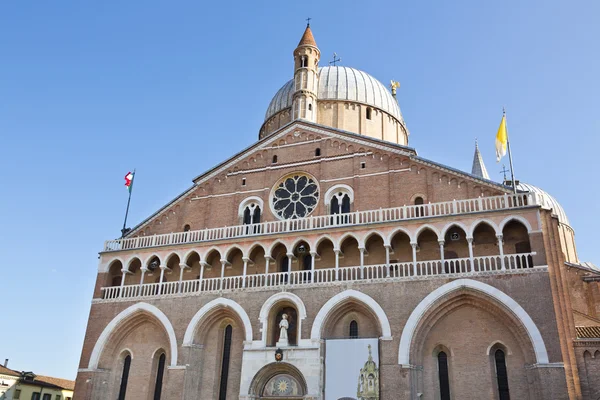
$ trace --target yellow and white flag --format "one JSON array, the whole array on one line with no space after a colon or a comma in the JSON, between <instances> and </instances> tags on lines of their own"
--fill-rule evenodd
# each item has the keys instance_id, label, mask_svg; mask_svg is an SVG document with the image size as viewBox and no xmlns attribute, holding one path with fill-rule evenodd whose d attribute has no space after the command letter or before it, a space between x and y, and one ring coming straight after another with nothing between
<instances>
[{"instance_id":1,"label":"yellow and white flag","mask_svg":"<svg viewBox=\"0 0 600 400\"><path fill-rule=\"evenodd\" d=\"M496 137L495 144L496 150L496 154L497 162L499 162L502 157L506 155L507 147L507 143L508 139L506 127L506 120L505 115L503 115Z\"/></svg>"}]
</instances>

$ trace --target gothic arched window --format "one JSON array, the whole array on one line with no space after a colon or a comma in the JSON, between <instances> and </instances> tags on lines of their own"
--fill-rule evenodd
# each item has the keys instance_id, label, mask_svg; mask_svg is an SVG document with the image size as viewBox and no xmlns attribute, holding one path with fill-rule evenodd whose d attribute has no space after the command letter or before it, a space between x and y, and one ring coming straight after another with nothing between
<instances>
[{"instance_id":1,"label":"gothic arched window","mask_svg":"<svg viewBox=\"0 0 600 400\"><path fill-rule=\"evenodd\" d=\"M125 400L125 398L127 387L129 373L130 369L131 361L131 355L128 354L125 358L124 360L122 373L120 387L119 391L118 400Z\"/></svg>"},{"instance_id":2,"label":"gothic arched window","mask_svg":"<svg viewBox=\"0 0 600 400\"><path fill-rule=\"evenodd\" d=\"M509 389L507 374L507 370L505 357L505 353L501 349L497 349L494 355L497 380L497 383L499 396L499 400L510 400Z\"/></svg>"},{"instance_id":3,"label":"gothic arched window","mask_svg":"<svg viewBox=\"0 0 600 400\"><path fill-rule=\"evenodd\" d=\"M224 338L222 358L221 371L220 387L219 396L219 400L226 400L227 394L227 390L228 376L230 360L231 347L232 337L232 326L228 324L225 329Z\"/></svg>"},{"instance_id":4,"label":"gothic arched window","mask_svg":"<svg viewBox=\"0 0 600 400\"><path fill-rule=\"evenodd\" d=\"M353 320L350 322L349 331L349 337L352 338L358 338L358 325L357 321Z\"/></svg>"},{"instance_id":5,"label":"gothic arched window","mask_svg":"<svg viewBox=\"0 0 600 400\"><path fill-rule=\"evenodd\" d=\"M166 357L165 353L162 353L159 358L157 368L155 385L154 394L153 400L160 400L161 398L162 387L164 372Z\"/></svg>"},{"instance_id":6,"label":"gothic arched window","mask_svg":"<svg viewBox=\"0 0 600 400\"><path fill-rule=\"evenodd\" d=\"M437 356L438 362L439 388L440 386L440 400L450 400L449 376L448 365L448 360L447 355L444 351L440 351Z\"/></svg>"}]
</instances>

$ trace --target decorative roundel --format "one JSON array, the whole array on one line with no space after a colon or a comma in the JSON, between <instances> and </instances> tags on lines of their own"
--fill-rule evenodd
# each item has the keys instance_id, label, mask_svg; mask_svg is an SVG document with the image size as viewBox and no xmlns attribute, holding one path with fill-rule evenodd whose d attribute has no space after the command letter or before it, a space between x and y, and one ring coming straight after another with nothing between
<instances>
[{"instance_id":1,"label":"decorative roundel","mask_svg":"<svg viewBox=\"0 0 600 400\"><path fill-rule=\"evenodd\" d=\"M316 180L312 177L306 174L299 173L287 176L277 183L273 189L271 203L271 208L275 215L282 219L294 219L308 216L317 206L319 198L319 189Z\"/></svg>"}]
</instances>

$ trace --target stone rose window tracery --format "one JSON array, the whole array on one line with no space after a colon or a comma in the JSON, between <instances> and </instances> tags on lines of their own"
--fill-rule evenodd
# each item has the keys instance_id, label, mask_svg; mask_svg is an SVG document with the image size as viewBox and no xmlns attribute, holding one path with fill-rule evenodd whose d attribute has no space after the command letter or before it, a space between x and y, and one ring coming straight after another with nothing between
<instances>
[{"instance_id":1,"label":"stone rose window tracery","mask_svg":"<svg viewBox=\"0 0 600 400\"><path fill-rule=\"evenodd\" d=\"M319 188L314 178L305 174L293 174L282 179L275 187L273 192L271 202L273 211L280 219L293 219L306 217L316 208L319 198Z\"/></svg>"}]
</instances>

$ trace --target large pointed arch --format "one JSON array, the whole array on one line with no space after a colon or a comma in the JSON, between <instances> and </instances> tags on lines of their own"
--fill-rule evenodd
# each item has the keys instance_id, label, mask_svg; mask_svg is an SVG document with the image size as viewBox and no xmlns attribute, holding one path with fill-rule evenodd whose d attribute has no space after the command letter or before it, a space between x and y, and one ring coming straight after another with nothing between
<instances>
[{"instance_id":1,"label":"large pointed arch","mask_svg":"<svg viewBox=\"0 0 600 400\"><path fill-rule=\"evenodd\" d=\"M249 343L252 341L253 335L251 323L246 311L236 302L230 299L224 298L217 298L204 305L194 316L188 325L183 340L183 346L191 346L193 343L195 333L201 320L212 311L220 307L228 308L234 311L238 315L244 326L245 334L245 341Z\"/></svg>"},{"instance_id":2,"label":"large pointed arch","mask_svg":"<svg viewBox=\"0 0 600 400\"><path fill-rule=\"evenodd\" d=\"M465 288L477 291L486 295L500 303L507 312L511 312L524 327L531 341L536 358L538 364L545 364L549 363L548 355L544 341L539 330L527 312L513 299L500 290L481 282L469 279L459 279L441 286L425 297L414 309L406 323L402 332L399 348L398 363L401 365L410 365L410 347L413 340L413 336L420 321L427 311L432 308L437 301L444 296L452 292Z\"/></svg>"},{"instance_id":3,"label":"large pointed arch","mask_svg":"<svg viewBox=\"0 0 600 400\"><path fill-rule=\"evenodd\" d=\"M88 369L93 370L97 369L103 351L112 334L122 323L136 314L141 313L146 313L151 315L159 321L165 330L167 334L169 342L171 357L171 366L176 366L178 358L178 348L175 333L172 324L164 313L156 307L150 304L141 302L133 305L124 310L115 317L105 328L99 337L91 353Z\"/></svg>"},{"instance_id":4,"label":"large pointed arch","mask_svg":"<svg viewBox=\"0 0 600 400\"><path fill-rule=\"evenodd\" d=\"M380 324L383 340L391 340L392 338L390 323L382 307L371 297L366 294L353 289L349 289L334 296L323 305L316 316L311 331L311 340L320 340L324 324L326 321L329 315L337 306L350 299L357 300L370 308L377 318Z\"/></svg>"}]
</instances>

